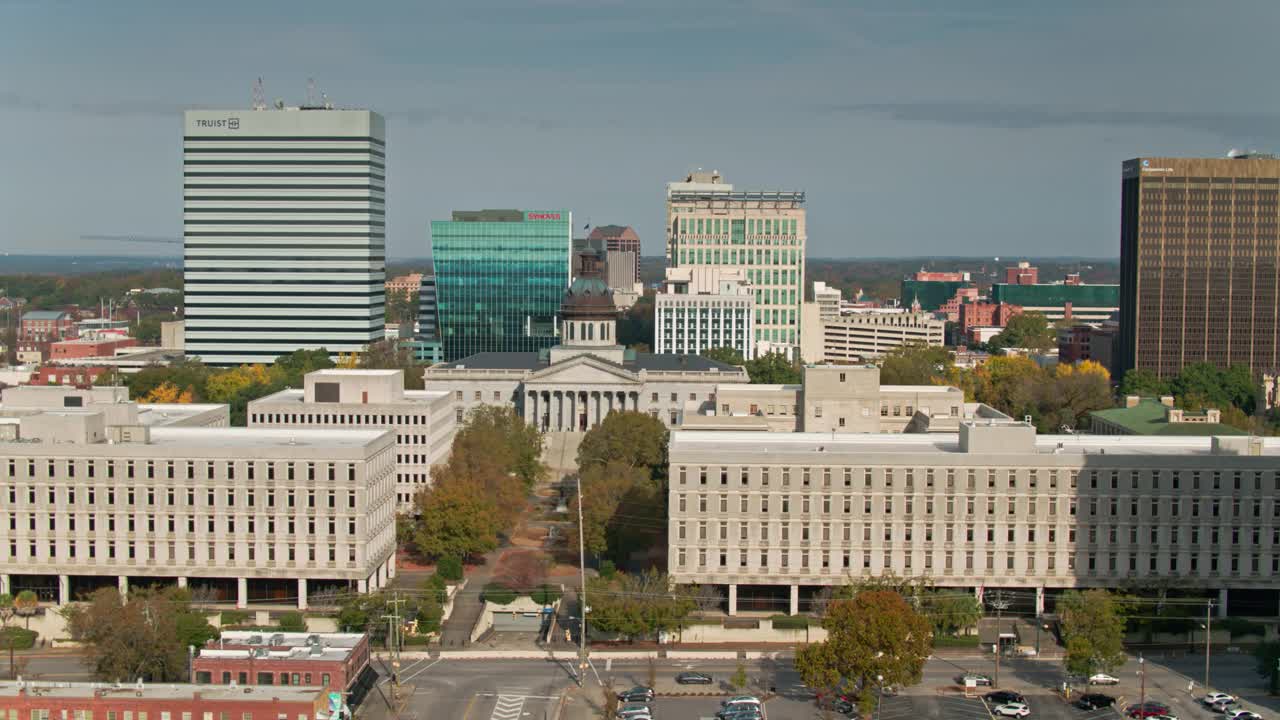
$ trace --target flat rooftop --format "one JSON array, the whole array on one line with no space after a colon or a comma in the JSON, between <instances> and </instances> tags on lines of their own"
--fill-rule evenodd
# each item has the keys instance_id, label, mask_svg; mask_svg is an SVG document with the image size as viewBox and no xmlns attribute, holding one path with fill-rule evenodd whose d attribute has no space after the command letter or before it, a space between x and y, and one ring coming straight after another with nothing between
<instances>
[{"instance_id":1,"label":"flat rooftop","mask_svg":"<svg viewBox=\"0 0 1280 720\"><path fill-rule=\"evenodd\" d=\"M292 686L241 686L202 684L152 684L75 682L31 681L2 681L0 685L0 697L15 698L21 689L33 696L61 699L92 699L98 691L105 692L105 699L135 700L179 700L190 699L197 693L205 701L256 701L269 702L275 699L285 702L312 703L320 694L327 694L327 688Z\"/></svg>"},{"instance_id":2,"label":"flat rooftop","mask_svg":"<svg viewBox=\"0 0 1280 720\"><path fill-rule=\"evenodd\" d=\"M342 661L348 658L353 650L365 636L359 633L279 633L244 631L229 631L222 634L221 639L211 641L199 651L198 657L208 659L236 659L310 661Z\"/></svg>"},{"instance_id":3,"label":"flat rooftop","mask_svg":"<svg viewBox=\"0 0 1280 720\"><path fill-rule=\"evenodd\" d=\"M209 412L217 412L226 406L218 404L190 404L173 403L169 404L138 404L138 419L141 424L153 427L159 427L177 422ZM95 406L91 404L87 409L92 410Z\"/></svg>"},{"instance_id":4,"label":"flat rooftop","mask_svg":"<svg viewBox=\"0 0 1280 720\"><path fill-rule=\"evenodd\" d=\"M961 392L958 388L944 385L880 385L881 392L909 393L926 393L943 394L953 392Z\"/></svg>"},{"instance_id":5,"label":"flat rooftop","mask_svg":"<svg viewBox=\"0 0 1280 720\"><path fill-rule=\"evenodd\" d=\"M959 433L870 433L862 434L804 433L769 433L729 431L676 431L671 432L669 453L711 451L730 457L791 456L822 453L875 454L962 454ZM1132 455L1155 456L1180 455L1212 455L1213 437L1171 437L1092 435L1036 435L1033 450L1038 454L1093 455ZM1280 457L1280 438L1257 438L1262 444L1261 454L1266 457Z\"/></svg>"}]
</instances>

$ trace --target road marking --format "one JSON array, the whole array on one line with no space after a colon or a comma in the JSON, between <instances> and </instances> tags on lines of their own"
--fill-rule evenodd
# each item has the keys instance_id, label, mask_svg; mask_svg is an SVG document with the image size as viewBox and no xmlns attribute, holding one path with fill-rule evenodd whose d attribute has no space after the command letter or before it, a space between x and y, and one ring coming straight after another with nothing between
<instances>
[{"instance_id":1,"label":"road marking","mask_svg":"<svg viewBox=\"0 0 1280 720\"><path fill-rule=\"evenodd\" d=\"M521 695L498 695L494 709L491 715L491 720L515 720L522 716L525 702L525 696Z\"/></svg>"},{"instance_id":2,"label":"road marking","mask_svg":"<svg viewBox=\"0 0 1280 720\"><path fill-rule=\"evenodd\" d=\"M464 712L463 720L467 720L474 704L477 696L473 696L469 702Z\"/></svg>"},{"instance_id":3,"label":"road marking","mask_svg":"<svg viewBox=\"0 0 1280 720\"><path fill-rule=\"evenodd\" d=\"M424 667L409 675L400 677L400 682L405 682L421 674L445 658L439 658Z\"/></svg>"}]
</instances>

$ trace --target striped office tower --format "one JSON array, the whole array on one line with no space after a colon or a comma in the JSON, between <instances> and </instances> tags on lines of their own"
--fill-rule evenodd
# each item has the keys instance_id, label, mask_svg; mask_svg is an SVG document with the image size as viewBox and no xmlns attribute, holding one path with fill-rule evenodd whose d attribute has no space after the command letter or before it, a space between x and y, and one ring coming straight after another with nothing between
<instances>
[{"instance_id":1,"label":"striped office tower","mask_svg":"<svg viewBox=\"0 0 1280 720\"><path fill-rule=\"evenodd\" d=\"M184 207L186 354L212 365L271 362L278 356L299 349L325 348L333 354L358 350L383 337L385 261L385 134L383 117L371 111L330 109L322 107L235 111L189 111L185 113L183 185Z\"/></svg>"}]
</instances>

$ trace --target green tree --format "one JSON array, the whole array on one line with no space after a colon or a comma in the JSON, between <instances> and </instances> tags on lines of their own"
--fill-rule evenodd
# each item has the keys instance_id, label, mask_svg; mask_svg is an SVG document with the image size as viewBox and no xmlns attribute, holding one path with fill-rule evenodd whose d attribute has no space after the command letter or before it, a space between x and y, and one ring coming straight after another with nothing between
<instances>
[{"instance_id":1,"label":"green tree","mask_svg":"<svg viewBox=\"0 0 1280 720\"><path fill-rule=\"evenodd\" d=\"M1091 411L1113 407L1109 373L1100 364L1090 361L1085 361L1077 365L1058 364L1052 372L1046 372L1049 381L1040 384L1035 418L1038 430L1045 433L1059 432L1064 428L1075 430L1087 429L1088 415Z\"/></svg>"},{"instance_id":2,"label":"green tree","mask_svg":"<svg viewBox=\"0 0 1280 720\"><path fill-rule=\"evenodd\" d=\"M826 641L810 645L798 652L795 663L802 679L809 687L833 689L843 680L849 685L849 690L858 694L860 707L868 711L873 704L877 685L910 685L919 682L925 661L931 652L932 630L929 621L896 592L883 590L858 592L850 600L833 600L822 623L829 635Z\"/></svg>"},{"instance_id":3,"label":"green tree","mask_svg":"<svg viewBox=\"0 0 1280 720\"><path fill-rule=\"evenodd\" d=\"M703 350L700 354L701 356L714 361L735 366L742 366L745 362L740 352L736 348L725 346L720 347L708 348Z\"/></svg>"},{"instance_id":4,"label":"green tree","mask_svg":"<svg viewBox=\"0 0 1280 720\"><path fill-rule=\"evenodd\" d=\"M461 559L456 556L446 556L438 559L436 566L436 576L448 581L460 581L463 577L463 565Z\"/></svg>"},{"instance_id":5,"label":"green tree","mask_svg":"<svg viewBox=\"0 0 1280 720\"><path fill-rule=\"evenodd\" d=\"M417 623L417 630L419 634L429 634L438 632L441 627L443 616L443 606L433 598L424 598L419 606L415 619Z\"/></svg>"},{"instance_id":6,"label":"green tree","mask_svg":"<svg viewBox=\"0 0 1280 720\"><path fill-rule=\"evenodd\" d=\"M1156 397L1171 394L1168 383L1160 379L1153 371L1139 368L1132 368L1125 373L1120 383L1118 392L1122 396Z\"/></svg>"},{"instance_id":7,"label":"green tree","mask_svg":"<svg viewBox=\"0 0 1280 720\"><path fill-rule=\"evenodd\" d=\"M103 588L94 593L87 603L68 606L62 612L66 618L69 635L85 647L88 659L97 680L126 681L135 677L155 682L179 681L186 677L187 644L203 645L208 639L217 637L217 631L190 609L190 596L184 590L144 588L132 591L125 600L115 588Z\"/></svg>"},{"instance_id":8,"label":"green tree","mask_svg":"<svg viewBox=\"0 0 1280 720\"><path fill-rule=\"evenodd\" d=\"M660 420L648 414L634 411L609 413L601 423L587 432L578 448L577 461L580 469L617 462L630 467L644 467L652 477L665 476L669 432Z\"/></svg>"},{"instance_id":9,"label":"green tree","mask_svg":"<svg viewBox=\"0 0 1280 720\"><path fill-rule=\"evenodd\" d=\"M976 625L982 615L982 608L973 594L950 591L936 591L924 596L924 613L931 619L936 634L954 636L960 631Z\"/></svg>"},{"instance_id":10,"label":"green tree","mask_svg":"<svg viewBox=\"0 0 1280 720\"><path fill-rule=\"evenodd\" d=\"M588 619L589 625L602 632L619 634L629 641L639 638L656 638L659 633L677 631L684 627L688 616L695 608L694 600L673 590L669 576L652 569L643 573L633 574L616 573L612 579L597 577L588 580L588 595L591 609Z\"/></svg>"},{"instance_id":11,"label":"green tree","mask_svg":"<svg viewBox=\"0 0 1280 720\"><path fill-rule=\"evenodd\" d=\"M747 686L748 680L746 668L744 664L739 661L736 670L729 680L730 684L736 691L740 691Z\"/></svg>"},{"instance_id":12,"label":"green tree","mask_svg":"<svg viewBox=\"0 0 1280 720\"><path fill-rule=\"evenodd\" d=\"M1033 351L1045 351L1057 345L1056 330L1042 313L1034 312L1026 312L1010 318L1004 329L989 341L990 346L997 349L1011 348L1022 348Z\"/></svg>"},{"instance_id":13,"label":"green tree","mask_svg":"<svg viewBox=\"0 0 1280 720\"><path fill-rule=\"evenodd\" d=\"M281 614L278 619L277 625L282 632L306 632L308 628L305 616L301 612L293 611L289 611Z\"/></svg>"},{"instance_id":14,"label":"green tree","mask_svg":"<svg viewBox=\"0 0 1280 720\"><path fill-rule=\"evenodd\" d=\"M954 367L954 363L950 351L943 347L930 347L920 343L910 343L894 349L887 353L881 362L880 383L886 385L926 385L939 384L947 379Z\"/></svg>"},{"instance_id":15,"label":"green tree","mask_svg":"<svg viewBox=\"0 0 1280 720\"><path fill-rule=\"evenodd\" d=\"M503 474L514 472L523 482L525 488L531 488L547 474L547 468L541 461L543 434L521 418L513 408L483 405L473 408L454 437L449 464L457 467L461 474L470 477L478 477L498 468Z\"/></svg>"},{"instance_id":16,"label":"green tree","mask_svg":"<svg viewBox=\"0 0 1280 720\"><path fill-rule=\"evenodd\" d=\"M36 613L39 603L38 597L34 591L30 590L23 590L13 597L13 606L15 613L25 618L25 627L29 630L30 617Z\"/></svg>"},{"instance_id":17,"label":"green tree","mask_svg":"<svg viewBox=\"0 0 1280 720\"><path fill-rule=\"evenodd\" d=\"M1109 671L1125 662L1123 647L1125 620L1121 600L1106 590L1086 590L1065 592L1058 604L1061 621L1062 635L1066 645L1065 665L1069 672L1084 675Z\"/></svg>"},{"instance_id":18,"label":"green tree","mask_svg":"<svg viewBox=\"0 0 1280 720\"><path fill-rule=\"evenodd\" d=\"M800 367L781 352L771 352L746 362L745 365L751 384L799 384L802 380Z\"/></svg>"}]
</instances>

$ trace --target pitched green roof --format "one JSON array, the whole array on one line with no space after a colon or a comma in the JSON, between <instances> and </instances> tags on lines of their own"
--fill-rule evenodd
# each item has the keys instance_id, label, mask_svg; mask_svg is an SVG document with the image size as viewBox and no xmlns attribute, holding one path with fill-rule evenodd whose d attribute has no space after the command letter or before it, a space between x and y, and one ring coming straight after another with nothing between
<instances>
[{"instance_id":1,"label":"pitched green roof","mask_svg":"<svg viewBox=\"0 0 1280 720\"><path fill-rule=\"evenodd\" d=\"M1136 406L1129 408L1114 408L1089 412L1090 417L1096 417L1124 428L1134 435L1155 436L1201 436L1224 435L1245 435L1244 431L1226 424L1193 422L1171 423L1165 419L1165 406L1154 398L1142 398Z\"/></svg>"}]
</instances>

